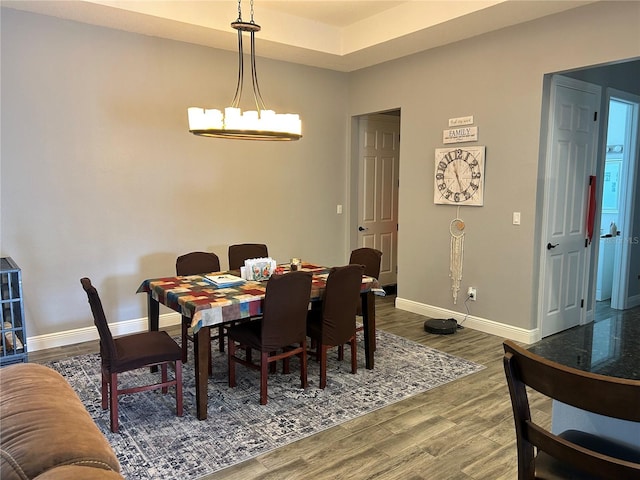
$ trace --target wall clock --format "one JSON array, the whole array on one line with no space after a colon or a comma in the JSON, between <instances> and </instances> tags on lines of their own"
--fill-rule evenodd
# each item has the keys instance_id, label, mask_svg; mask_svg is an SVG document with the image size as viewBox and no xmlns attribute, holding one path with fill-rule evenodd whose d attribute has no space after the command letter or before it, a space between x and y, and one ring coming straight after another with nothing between
<instances>
[{"instance_id":1,"label":"wall clock","mask_svg":"<svg viewBox=\"0 0 640 480\"><path fill-rule=\"evenodd\" d=\"M434 204L441 204L483 206L484 178L484 168L485 146L469 146L468 147L440 148L435 150Z\"/></svg>"}]
</instances>

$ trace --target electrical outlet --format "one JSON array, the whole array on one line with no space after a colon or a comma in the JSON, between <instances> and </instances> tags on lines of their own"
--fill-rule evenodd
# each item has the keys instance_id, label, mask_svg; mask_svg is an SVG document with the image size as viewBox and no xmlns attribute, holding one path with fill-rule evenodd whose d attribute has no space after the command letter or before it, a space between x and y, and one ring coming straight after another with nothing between
<instances>
[{"instance_id":1,"label":"electrical outlet","mask_svg":"<svg viewBox=\"0 0 640 480\"><path fill-rule=\"evenodd\" d=\"M475 287L469 287L468 290L468 298L473 301L476 301L477 299L477 292Z\"/></svg>"}]
</instances>

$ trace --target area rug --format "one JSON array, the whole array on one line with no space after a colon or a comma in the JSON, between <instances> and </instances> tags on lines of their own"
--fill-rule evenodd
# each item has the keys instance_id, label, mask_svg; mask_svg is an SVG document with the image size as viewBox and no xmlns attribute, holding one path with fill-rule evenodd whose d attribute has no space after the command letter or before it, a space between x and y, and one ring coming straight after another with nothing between
<instances>
[{"instance_id":1,"label":"area rug","mask_svg":"<svg viewBox=\"0 0 640 480\"><path fill-rule=\"evenodd\" d=\"M348 347L345 348L345 361L339 362L335 353L329 355L327 386L324 390L319 389L319 364L313 360L308 361L309 387L305 390L300 388L298 364L292 359L290 374L270 374L268 382L268 405L259 405L259 372L237 365L237 388L228 388L226 356L214 349L214 372L209 381L208 420L197 421L195 409L195 387L192 357L184 369L184 417L175 417L175 396L154 391L122 396L119 401L120 432L115 434L110 431L108 411L102 411L100 401L100 362L98 354L84 355L47 363L69 381L116 452L126 479L195 479L215 472L399 401L481 370L483 366L439 351L389 333L378 330L374 370L364 369L364 349L361 337L358 346L359 367L356 375L351 374ZM121 385L152 375L145 369L122 376Z\"/></svg>"}]
</instances>

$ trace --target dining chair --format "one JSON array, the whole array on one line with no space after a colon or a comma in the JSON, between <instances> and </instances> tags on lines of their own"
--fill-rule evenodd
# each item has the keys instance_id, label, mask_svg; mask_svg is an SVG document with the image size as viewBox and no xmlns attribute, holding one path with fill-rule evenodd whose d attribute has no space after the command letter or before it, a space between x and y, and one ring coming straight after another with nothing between
<instances>
[{"instance_id":1,"label":"dining chair","mask_svg":"<svg viewBox=\"0 0 640 480\"><path fill-rule=\"evenodd\" d=\"M176 416L183 416L182 376L181 347L164 331L149 331L114 338L110 330L99 295L89 278L85 277L80 280L81 284L87 295L94 320L100 338L102 410L110 409L111 432L118 433L118 396L126 394L158 389L167 394L169 387L175 386L176 398ZM118 374L155 365L160 366L161 376L161 382L118 389ZM171 362L175 365L174 379L169 380L168 375L168 366Z\"/></svg>"},{"instance_id":2,"label":"dining chair","mask_svg":"<svg viewBox=\"0 0 640 480\"><path fill-rule=\"evenodd\" d=\"M584 411L635 422L640 422L640 381L600 375L562 365L530 352L507 339L503 344L504 352L503 362L513 410L517 447L519 480L546 479L640 479L640 449L613 439L574 429L570 429L558 434L553 433L532 418L527 390L532 389L550 398Z\"/></svg>"},{"instance_id":3,"label":"dining chair","mask_svg":"<svg viewBox=\"0 0 640 480\"><path fill-rule=\"evenodd\" d=\"M176 260L176 275L181 276L197 275L220 271L220 263L219 258L215 253L195 251L178 256ZM182 362L187 364L188 354L188 350L187 346L189 341L194 342L194 336L189 334L189 330L191 323L191 319L183 315L182 318L181 342L182 350ZM211 339L213 340L218 339L219 347L219 352L224 352L224 329L221 325L217 330L217 334L212 334ZM210 348L208 354L208 363L209 375L212 375L212 356Z\"/></svg>"},{"instance_id":4,"label":"dining chair","mask_svg":"<svg viewBox=\"0 0 640 480\"><path fill-rule=\"evenodd\" d=\"M359 264L364 266L364 275L366 275L378 279L380 274L381 260L383 253L379 250L367 247L362 247L352 251L350 255L349 264ZM362 306L360 301L357 308L357 315L362 317ZM357 331L361 331L365 328L362 326L357 327Z\"/></svg>"},{"instance_id":5,"label":"dining chair","mask_svg":"<svg viewBox=\"0 0 640 480\"><path fill-rule=\"evenodd\" d=\"M376 249L367 247L362 247L352 251L350 255L349 264L359 264L364 266L364 275L370 276L378 279L380 274L382 252Z\"/></svg>"},{"instance_id":6,"label":"dining chair","mask_svg":"<svg viewBox=\"0 0 640 480\"><path fill-rule=\"evenodd\" d=\"M267 283L263 306L263 318L233 325L228 330L228 352L229 386L236 387L236 364L240 364L260 371L260 404L265 405L267 401L267 385L268 369L275 372L275 362L281 359L285 362L283 372L288 373L288 359L294 355L300 357L300 375L302 388L307 388L307 363L306 318L311 290L312 276L311 272L291 272L286 274L271 276ZM249 349L260 352L259 364L252 362ZM236 355L236 343L245 350L245 358Z\"/></svg>"},{"instance_id":7,"label":"dining chair","mask_svg":"<svg viewBox=\"0 0 640 480\"><path fill-rule=\"evenodd\" d=\"M319 307L315 305L309 310L307 320L307 334L311 339L315 348L315 356L320 362L320 388L326 388L327 352L332 347L340 347L339 359L342 358L342 346L349 342L351 350L351 370L353 374L357 373L356 313L357 305L360 301L360 293L364 268L362 265L347 265L332 268L328 275L322 301Z\"/></svg>"},{"instance_id":8,"label":"dining chair","mask_svg":"<svg viewBox=\"0 0 640 480\"><path fill-rule=\"evenodd\" d=\"M239 270L244 264L245 260L255 258L259 258L268 257L268 249L265 244L249 243L242 244L238 244L230 245L228 249L229 270Z\"/></svg>"}]
</instances>

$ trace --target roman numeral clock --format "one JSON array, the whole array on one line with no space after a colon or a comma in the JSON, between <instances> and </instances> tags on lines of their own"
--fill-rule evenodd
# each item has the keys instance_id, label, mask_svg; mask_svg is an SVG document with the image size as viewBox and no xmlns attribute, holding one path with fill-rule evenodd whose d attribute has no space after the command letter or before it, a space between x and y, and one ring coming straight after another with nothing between
<instances>
[{"instance_id":1,"label":"roman numeral clock","mask_svg":"<svg viewBox=\"0 0 640 480\"><path fill-rule=\"evenodd\" d=\"M469 146L468 147L440 148L435 150L435 177L434 200L435 204L483 206L485 146Z\"/></svg>"}]
</instances>

